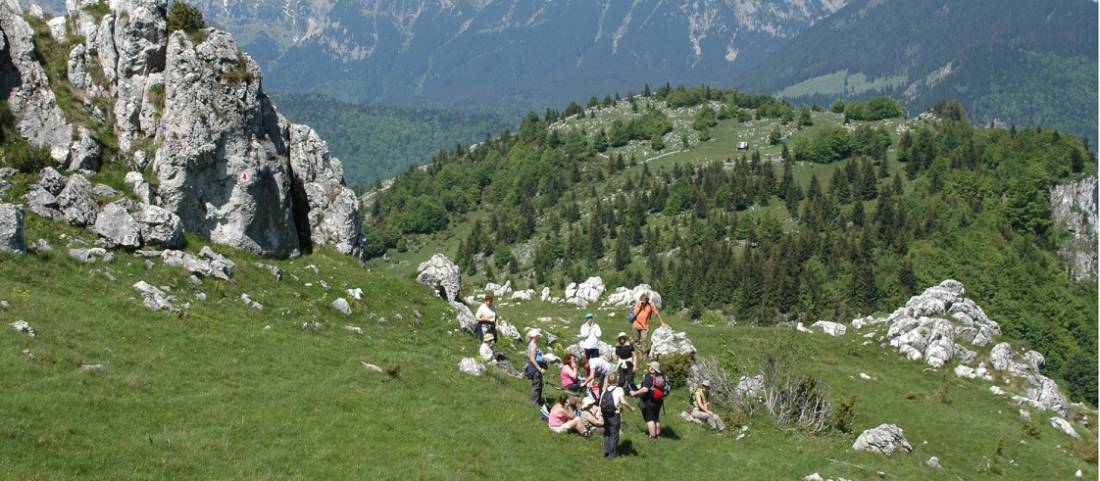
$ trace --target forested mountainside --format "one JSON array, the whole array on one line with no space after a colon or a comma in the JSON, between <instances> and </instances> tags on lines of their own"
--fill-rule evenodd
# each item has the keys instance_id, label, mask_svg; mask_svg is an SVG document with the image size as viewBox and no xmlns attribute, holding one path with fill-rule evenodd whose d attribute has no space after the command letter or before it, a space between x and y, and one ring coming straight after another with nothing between
<instances>
[{"instance_id":1,"label":"forested mountainside","mask_svg":"<svg viewBox=\"0 0 1100 481\"><path fill-rule=\"evenodd\" d=\"M423 163L438 151L453 148L457 144L473 144L514 124L507 117L495 114L432 109L368 106L349 103L317 94L272 94L280 112L293 121L311 125L328 142L333 154L342 161L345 178L349 185L365 188L376 182L391 178L411 166Z\"/></svg>"},{"instance_id":2,"label":"forested mountainside","mask_svg":"<svg viewBox=\"0 0 1100 481\"><path fill-rule=\"evenodd\" d=\"M523 112L586 97L594 92L623 92L645 81L656 84L670 80L695 83L732 79L805 28L843 6L844 0L777 1L733 0L676 1L638 0L629 2L576 0L560 1L477 0L408 2L395 0L371 2L201 0L196 2L210 21L235 33L244 48L258 61L267 74L269 88L280 91L317 92L360 103L368 103Z\"/></svg>"},{"instance_id":3,"label":"forested mountainside","mask_svg":"<svg viewBox=\"0 0 1100 481\"><path fill-rule=\"evenodd\" d=\"M1047 372L1057 372L1066 379L1075 398L1095 403L1096 289L1095 270L1079 283L1064 270L1057 251L1066 233L1052 214L1051 188L1096 173L1095 159L1076 136L1042 128L992 129L970 124L959 103L941 103L920 119L906 119L900 106L886 98L832 105L832 111L797 109L772 97L719 89L662 87L648 95L527 117L516 133L505 133L489 143L436 156L428 169L404 173L388 188L366 194L366 253L412 260L444 248L466 272L498 283L510 278L516 287L567 284L600 272L610 285L649 284L664 294L666 304L698 318L717 310L744 322L767 324L796 319L844 321L893 308L938 279L956 278L989 299L985 307L1015 337L1023 339L1047 356ZM743 140L750 151L736 151Z\"/></svg>"},{"instance_id":4,"label":"forested mountainside","mask_svg":"<svg viewBox=\"0 0 1100 481\"><path fill-rule=\"evenodd\" d=\"M922 112L942 99L959 99L974 123L1008 125L1043 125L1095 139L1097 94L1097 3L1085 0L1027 1L965 1L919 2L888 0L858 0L849 3L832 16L807 29L757 65L752 75L743 77L742 86L748 90L773 92L800 103L826 104L832 100L887 95L903 100L912 112Z\"/></svg>"}]
</instances>

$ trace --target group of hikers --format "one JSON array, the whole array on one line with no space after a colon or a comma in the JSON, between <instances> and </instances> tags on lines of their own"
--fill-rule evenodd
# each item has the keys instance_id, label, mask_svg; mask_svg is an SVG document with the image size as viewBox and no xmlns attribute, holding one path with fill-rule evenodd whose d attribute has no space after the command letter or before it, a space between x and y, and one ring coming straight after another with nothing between
<instances>
[{"instance_id":1,"label":"group of hikers","mask_svg":"<svg viewBox=\"0 0 1100 481\"><path fill-rule=\"evenodd\" d=\"M544 354L539 344L543 336L539 328L527 330L526 365L522 372L517 371L503 355L495 350L499 320L492 293L487 293L475 316L477 323L474 333L482 340L478 353L483 360L513 376L529 379L531 383L530 403L539 408L551 431L562 434L575 432L587 438L601 430L604 437L603 455L607 458L617 458L623 410L635 411L628 398L637 398L648 436L653 440L661 435L660 413L672 387L656 359L649 362L640 385L635 384L635 372L647 350L634 347L649 344L650 319L656 318L663 326L667 325L656 306L651 303L648 295L642 294L630 310L628 319L634 332L633 344L627 332L619 332L613 350L607 358L601 356L600 349L602 331L591 312L587 313L579 333L579 355L567 354L559 359L550 354ZM720 431L725 431L725 424L709 407L710 382L703 379L690 397L689 415ZM561 395L549 407L543 395L544 377L551 361L560 365Z\"/></svg>"}]
</instances>

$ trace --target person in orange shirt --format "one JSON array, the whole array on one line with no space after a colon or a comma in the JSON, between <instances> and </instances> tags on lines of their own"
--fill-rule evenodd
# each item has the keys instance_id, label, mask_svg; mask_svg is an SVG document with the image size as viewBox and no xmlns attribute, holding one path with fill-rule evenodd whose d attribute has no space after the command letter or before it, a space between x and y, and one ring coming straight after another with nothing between
<instances>
[{"instance_id":1,"label":"person in orange shirt","mask_svg":"<svg viewBox=\"0 0 1100 481\"><path fill-rule=\"evenodd\" d=\"M648 294L642 294L632 310L633 319L633 327L635 331L637 343L642 344L643 343L648 344L648 332L650 328L650 319L654 314L663 326L667 325L656 306L650 303Z\"/></svg>"}]
</instances>

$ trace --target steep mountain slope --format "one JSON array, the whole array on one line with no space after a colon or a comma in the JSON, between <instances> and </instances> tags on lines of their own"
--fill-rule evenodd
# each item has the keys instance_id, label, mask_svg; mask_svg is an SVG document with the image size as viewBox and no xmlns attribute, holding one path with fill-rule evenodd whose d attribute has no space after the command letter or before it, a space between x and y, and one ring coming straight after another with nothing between
<instances>
[{"instance_id":1,"label":"steep mountain slope","mask_svg":"<svg viewBox=\"0 0 1100 481\"><path fill-rule=\"evenodd\" d=\"M361 103L503 109L512 112L543 108L601 92L627 91L645 81L656 84L669 80L692 83L725 81L744 71L785 40L845 4L843 0L775 1L737 0L665 1L661 0L607 1L531 1L501 0L336 2L316 1L297 2L204 0L196 2L213 22L232 31L268 74L268 86L276 90L323 93Z\"/></svg>"},{"instance_id":2,"label":"steep mountain slope","mask_svg":"<svg viewBox=\"0 0 1100 481\"><path fill-rule=\"evenodd\" d=\"M1097 73L1097 10L1095 2L1081 0L985 2L962 1L928 2L862 0L851 2L836 14L806 30L759 64L751 76L742 77L742 86L754 91L769 91L797 101L827 105L835 98L858 98L884 94L903 99L914 112L922 111L943 99L960 99L975 122L1050 126L1092 138L1096 136Z\"/></svg>"}]
</instances>

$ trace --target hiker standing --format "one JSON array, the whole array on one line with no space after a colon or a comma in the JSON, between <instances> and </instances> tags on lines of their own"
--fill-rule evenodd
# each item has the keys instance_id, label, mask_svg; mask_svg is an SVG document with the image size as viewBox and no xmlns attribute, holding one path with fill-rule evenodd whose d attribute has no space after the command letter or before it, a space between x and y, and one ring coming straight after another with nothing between
<instances>
[{"instance_id":1,"label":"hiker standing","mask_svg":"<svg viewBox=\"0 0 1100 481\"><path fill-rule=\"evenodd\" d=\"M638 359L638 354L633 345L629 342L628 335L624 332L620 332L617 337L619 343L615 346L614 353L615 361L620 375L618 385L624 387L633 385L635 369Z\"/></svg>"},{"instance_id":2,"label":"hiker standing","mask_svg":"<svg viewBox=\"0 0 1100 481\"><path fill-rule=\"evenodd\" d=\"M602 332L599 325L595 323L592 311L586 314L586 321L580 328L580 338L579 345L587 359L595 358L600 356L600 339Z\"/></svg>"},{"instance_id":3,"label":"hiker standing","mask_svg":"<svg viewBox=\"0 0 1100 481\"><path fill-rule=\"evenodd\" d=\"M651 439L659 438L661 432L660 419L660 412L669 388L667 380L660 370L659 362L654 361L649 364L649 371L643 380L642 385L639 389L631 392L631 396L640 396L640 402L643 418L647 425L648 434Z\"/></svg>"},{"instance_id":4,"label":"hiker standing","mask_svg":"<svg viewBox=\"0 0 1100 481\"><path fill-rule=\"evenodd\" d=\"M726 426L720 417L709 409L709 402L708 395L710 391L710 382L707 380L702 380L692 397L692 403L689 409L689 414L696 419L702 420L720 432L725 432Z\"/></svg>"},{"instance_id":5,"label":"hiker standing","mask_svg":"<svg viewBox=\"0 0 1100 481\"><path fill-rule=\"evenodd\" d=\"M579 391L583 386L579 379L577 371L576 359L573 354L567 354L563 359L560 373L561 379L561 389L569 391Z\"/></svg>"},{"instance_id":6,"label":"hiker standing","mask_svg":"<svg viewBox=\"0 0 1100 481\"><path fill-rule=\"evenodd\" d=\"M631 312L634 319L633 325L636 335L636 341L639 345L643 345L648 342L648 332L650 328L650 319L654 314L663 326L667 325L657 308L650 302L648 294L643 293L634 307Z\"/></svg>"},{"instance_id":7,"label":"hiker standing","mask_svg":"<svg viewBox=\"0 0 1100 481\"><path fill-rule=\"evenodd\" d=\"M542 395L543 387L543 376L546 364L544 360L542 352L538 345L538 341L541 337L541 331L536 328L530 330L527 335L529 343L527 350L528 363L523 374L531 380L532 387L531 394L531 400L532 404L538 407L543 407L545 403Z\"/></svg>"},{"instance_id":8,"label":"hiker standing","mask_svg":"<svg viewBox=\"0 0 1100 481\"><path fill-rule=\"evenodd\" d=\"M612 373L609 377L611 385L599 403L604 422L604 441L603 454L605 458L612 459L618 457L618 448L622 419L621 413L623 408L634 409L626 400L624 389L618 385L618 373Z\"/></svg>"},{"instance_id":9,"label":"hiker standing","mask_svg":"<svg viewBox=\"0 0 1100 481\"><path fill-rule=\"evenodd\" d=\"M491 333L495 336L497 331L497 325L498 321L496 308L494 305L494 294L490 292L485 294L484 298L484 302L478 309L475 315L477 323L475 330L475 334L480 338L484 337L484 334Z\"/></svg>"}]
</instances>

